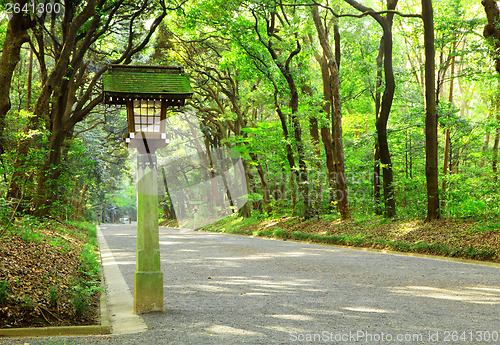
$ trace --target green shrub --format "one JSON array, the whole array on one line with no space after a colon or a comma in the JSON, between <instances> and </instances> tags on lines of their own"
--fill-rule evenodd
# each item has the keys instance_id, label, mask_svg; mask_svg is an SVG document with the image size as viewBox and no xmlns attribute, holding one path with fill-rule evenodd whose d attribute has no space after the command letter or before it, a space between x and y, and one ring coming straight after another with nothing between
<instances>
[{"instance_id":1,"label":"green shrub","mask_svg":"<svg viewBox=\"0 0 500 345\"><path fill-rule=\"evenodd\" d=\"M288 238L290 237L288 231L288 230L283 229L279 228L275 228L274 233L273 231L273 235L274 237L283 238Z\"/></svg>"},{"instance_id":2,"label":"green shrub","mask_svg":"<svg viewBox=\"0 0 500 345\"><path fill-rule=\"evenodd\" d=\"M97 259L97 255L95 251L95 247L89 243L86 243L83 247L82 251L80 255L81 259L81 265L79 271L85 275L92 280L97 280L99 277L99 264Z\"/></svg>"},{"instance_id":3,"label":"green shrub","mask_svg":"<svg viewBox=\"0 0 500 345\"><path fill-rule=\"evenodd\" d=\"M5 306L7 302L8 298L8 294L7 292L8 288L8 284L6 280L4 280L0 282L0 306Z\"/></svg>"},{"instance_id":4,"label":"green shrub","mask_svg":"<svg viewBox=\"0 0 500 345\"><path fill-rule=\"evenodd\" d=\"M34 302L33 301L29 296L25 295L24 294L22 301L22 307L24 310L29 311L33 310L34 306Z\"/></svg>"},{"instance_id":5,"label":"green shrub","mask_svg":"<svg viewBox=\"0 0 500 345\"><path fill-rule=\"evenodd\" d=\"M267 237L273 237L273 231L272 231L268 229L264 230L261 230L255 231L252 233L254 236Z\"/></svg>"},{"instance_id":6,"label":"green shrub","mask_svg":"<svg viewBox=\"0 0 500 345\"><path fill-rule=\"evenodd\" d=\"M59 295L55 287L53 286L52 285L49 289L49 301L51 305L55 305L57 302L59 298Z\"/></svg>"}]
</instances>

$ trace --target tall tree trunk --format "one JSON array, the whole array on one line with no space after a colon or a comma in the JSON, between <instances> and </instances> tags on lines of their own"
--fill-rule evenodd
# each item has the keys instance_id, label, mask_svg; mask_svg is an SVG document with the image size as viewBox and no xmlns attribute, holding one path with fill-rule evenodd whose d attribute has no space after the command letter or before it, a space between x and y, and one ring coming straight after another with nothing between
<instances>
[{"instance_id":1,"label":"tall tree trunk","mask_svg":"<svg viewBox=\"0 0 500 345\"><path fill-rule=\"evenodd\" d=\"M447 176L449 169L448 158L449 154L450 138L450 127L448 123L446 123L445 136L445 143L443 159L443 177L441 189L443 195L446 191L446 182ZM454 62L455 58L454 59L454 55L451 60L450 84L448 101L451 107L453 104L453 97L454 75L455 66ZM445 202L444 197L441 200L441 210L444 210Z\"/></svg>"},{"instance_id":2,"label":"tall tree trunk","mask_svg":"<svg viewBox=\"0 0 500 345\"><path fill-rule=\"evenodd\" d=\"M335 174L334 150L331 132L329 128L329 124L331 121L331 106L332 98L330 84L330 74L326 56L324 52L320 54L313 50L315 58L320 66L322 79L323 93L323 101L322 112L324 113L323 118L327 120L320 121L318 125L320 126L320 137L324 147L327 172L328 190L328 211L333 211L335 207L335 191L336 187ZM340 34L338 31L338 25L334 24L335 50L337 66L339 66L340 56ZM314 40L311 34L309 34L309 42L312 44ZM328 28L324 29L328 32Z\"/></svg>"},{"instance_id":3,"label":"tall tree trunk","mask_svg":"<svg viewBox=\"0 0 500 345\"><path fill-rule=\"evenodd\" d=\"M480 167L484 167L485 166L487 151L489 146L490 136L490 131L487 127L486 129L486 133L483 141L481 153L481 160ZM489 112L486 118L486 122L488 122L490 118L491 115L489 114L493 113L492 109L490 113ZM492 102L493 104L493 99Z\"/></svg>"},{"instance_id":4,"label":"tall tree trunk","mask_svg":"<svg viewBox=\"0 0 500 345\"><path fill-rule=\"evenodd\" d=\"M62 126L62 121L57 121L52 124L49 146L49 155L47 160L42 168L38 181L36 198L35 203L35 215L40 217L47 215L53 202L60 197L59 192L58 180L61 173L62 147L66 137L66 133Z\"/></svg>"},{"instance_id":5,"label":"tall tree trunk","mask_svg":"<svg viewBox=\"0 0 500 345\"><path fill-rule=\"evenodd\" d=\"M19 13L14 13L11 18L8 24L2 52L0 58L0 154L4 153L4 143L5 141L4 134L6 123L5 121L7 112L11 109L10 95L10 91L13 73L20 59L20 51L21 47L24 43L29 41L27 30L35 24L28 17L24 17L24 12L20 11ZM17 0L21 8L27 4L28 0Z\"/></svg>"},{"instance_id":6,"label":"tall tree trunk","mask_svg":"<svg viewBox=\"0 0 500 345\"><path fill-rule=\"evenodd\" d=\"M311 202L309 180L305 155L304 144L302 138L302 131L298 116L298 92L291 73L289 72L284 76L288 83L291 94L290 106L291 110L291 120L293 128L295 142L297 146L297 151L299 170L300 171L298 184L300 192L301 192L304 204L304 219L310 219L315 215L315 211Z\"/></svg>"},{"instance_id":7,"label":"tall tree trunk","mask_svg":"<svg viewBox=\"0 0 500 345\"><path fill-rule=\"evenodd\" d=\"M426 107L425 124L426 148L426 166L427 196L427 215L426 220L431 221L440 218L438 176L438 151L437 120L435 90L435 58L434 35L434 29L432 0L422 0L422 15L424 30L425 69L425 103Z\"/></svg>"},{"instance_id":8,"label":"tall tree trunk","mask_svg":"<svg viewBox=\"0 0 500 345\"><path fill-rule=\"evenodd\" d=\"M497 182L498 180L498 166L497 168L498 160L498 152L500 137L500 127L497 127L492 152L493 155L492 160L493 182Z\"/></svg>"},{"instance_id":9,"label":"tall tree trunk","mask_svg":"<svg viewBox=\"0 0 500 345\"><path fill-rule=\"evenodd\" d=\"M387 125L389 116L392 106L395 90L395 83L393 69L393 45L392 32L393 14L388 13L384 21L380 22L383 29L384 64L384 73L385 87L381 103L379 116L376 122L377 135L380 153L380 163L382 167L383 181L384 207L384 217L394 217L396 213L393 179L393 170L387 137ZM387 10L394 10L397 4L397 0L389 0L387 3Z\"/></svg>"},{"instance_id":10,"label":"tall tree trunk","mask_svg":"<svg viewBox=\"0 0 500 345\"><path fill-rule=\"evenodd\" d=\"M353 0L347 0L345 1L361 12L366 12L376 20L383 29L383 35L381 45L383 48L383 60L385 87L381 102L379 115L376 121L376 125L378 145L383 180L384 214L385 217L394 217L396 213L393 179L393 171L391 158L387 138L387 124L391 109L395 91L395 83L393 69L393 45L392 32L393 18L394 14L390 12L384 17L372 9L365 6ZM398 0L387 0L387 11L395 10Z\"/></svg>"},{"instance_id":11,"label":"tall tree trunk","mask_svg":"<svg viewBox=\"0 0 500 345\"><path fill-rule=\"evenodd\" d=\"M35 22L23 16L23 11L13 14L8 24L3 49L0 58L0 155L4 153L5 135L5 120L7 112L11 109L10 94L11 82L14 71L20 59L20 51L21 47L24 43L29 41L29 37L27 30L35 25ZM18 158L14 164L14 172L12 177L6 195L7 199L19 197L22 183L31 177L22 167L27 156L28 152L28 145L24 145L22 149L17 151ZM27 4L28 0L21 0L19 3L21 8ZM21 141L31 141L28 139L24 139Z\"/></svg>"},{"instance_id":12,"label":"tall tree trunk","mask_svg":"<svg viewBox=\"0 0 500 345\"><path fill-rule=\"evenodd\" d=\"M290 94L290 100L289 105L291 112L291 121L295 143L297 147L297 153L299 172L293 175L298 179L296 181L304 203L304 218L307 219L313 217L314 213L310 198L310 192L308 175L304 145L302 138L302 131L298 116L299 97L296 83L293 75L290 69L290 64L293 58L301 52L301 46L296 34L295 32L296 42L296 47L288 56L285 63L282 63L280 58L270 39L266 40L262 38L259 29L257 13L253 12L255 23L254 29L259 38L260 42L264 45L287 83ZM274 85L275 91L274 97L277 111L283 126L281 127L286 128L283 121L284 115L278 105L278 90L276 85ZM271 15L271 20L267 20L267 32L274 32L274 25L277 14L274 11ZM291 165L291 158L289 157L289 162Z\"/></svg>"},{"instance_id":13,"label":"tall tree trunk","mask_svg":"<svg viewBox=\"0 0 500 345\"><path fill-rule=\"evenodd\" d=\"M339 76L338 69L334 54L329 43L328 35L319 15L318 6L312 6L312 15L318 33L318 37L324 53L327 59L329 74L329 83L332 97L331 102L332 116L333 142L335 163L336 183L337 188L335 192L337 195L337 207L342 219L349 219L351 214L349 206L347 185L346 181L342 133L341 110L341 102L339 88Z\"/></svg>"},{"instance_id":14,"label":"tall tree trunk","mask_svg":"<svg viewBox=\"0 0 500 345\"><path fill-rule=\"evenodd\" d=\"M498 54L500 51L500 10L498 7L496 0L483 0L482 4L485 10L487 18L487 23L484 28L483 32L483 36L489 41L492 48L492 55L496 63L496 71L500 76L500 58Z\"/></svg>"},{"instance_id":15,"label":"tall tree trunk","mask_svg":"<svg viewBox=\"0 0 500 345\"><path fill-rule=\"evenodd\" d=\"M487 39L491 46L492 54L496 64L496 70L500 77L500 55L499 57L500 49L500 10L495 0L483 0L482 4L485 10L487 18L487 23L483 31L483 36ZM500 97L497 85L497 91L494 97L494 101L491 108L494 109L496 116L495 116L499 124L496 130L493 148L492 168L494 175L495 183L498 179L497 165L498 161L498 150L500 138Z\"/></svg>"},{"instance_id":16,"label":"tall tree trunk","mask_svg":"<svg viewBox=\"0 0 500 345\"><path fill-rule=\"evenodd\" d=\"M374 213L377 215L382 215L383 213L381 186L380 156L379 142L378 137L375 139L374 150L374 167L373 186L374 208ZM380 89L382 85L382 71L383 67L384 45L384 38L382 37L380 41L379 48L379 52L376 61L377 69L375 89L375 119L377 123L380 114L381 94Z\"/></svg>"},{"instance_id":17,"label":"tall tree trunk","mask_svg":"<svg viewBox=\"0 0 500 345\"><path fill-rule=\"evenodd\" d=\"M32 86L33 66L33 49L34 48L30 47L29 60L28 73L27 88L27 92L26 109L31 112L32 94Z\"/></svg>"},{"instance_id":18,"label":"tall tree trunk","mask_svg":"<svg viewBox=\"0 0 500 345\"><path fill-rule=\"evenodd\" d=\"M317 57L320 64L322 76L324 101L323 107L323 111L327 120L328 121L321 121L322 124L320 128L321 137L325 151L327 172L328 174L328 183L329 193L328 208L331 212L335 206L334 202L336 197L335 194L336 187L335 172L335 165L333 141L332 136L328 124L331 118L331 104L332 98L330 84L329 71L326 57L324 53Z\"/></svg>"},{"instance_id":19,"label":"tall tree trunk","mask_svg":"<svg viewBox=\"0 0 500 345\"><path fill-rule=\"evenodd\" d=\"M320 136L318 119L312 115L309 119L309 132L311 139L311 144L314 157L316 157L311 163L315 165L315 169L311 169L310 174L308 177L312 192L310 196L311 201L312 213L313 216L318 216L321 210L322 188L322 181L321 177L323 169L319 157L321 156L320 143ZM302 92L312 97L314 96L313 91L309 85L305 84L301 87Z\"/></svg>"},{"instance_id":20,"label":"tall tree trunk","mask_svg":"<svg viewBox=\"0 0 500 345\"><path fill-rule=\"evenodd\" d=\"M292 210L295 210L296 200L295 186L299 182L300 178L299 173L295 167L295 160L292 147L289 141L289 136L287 120L286 116L281 109L278 99L278 90L276 86L275 87L274 95L275 109L277 114L280 120L284 136L285 142L285 150L287 159L292 176L290 176L290 187L292 191Z\"/></svg>"},{"instance_id":21,"label":"tall tree trunk","mask_svg":"<svg viewBox=\"0 0 500 345\"><path fill-rule=\"evenodd\" d=\"M494 143L492 151L492 167L494 183L498 181L498 154L500 138L500 91L494 96L494 102L492 106L495 116L497 122L497 126L495 134ZM500 83L498 89L500 90Z\"/></svg>"},{"instance_id":22,"label":"tall tree trunk","mask_svg":"<svg viewBox=\"0 0 500 345\"><path fill-rule=\"evenodd\" d=\"M45 216L50 210L51 205L57 200L62 198L59 194L59 178L63 169L61 165L63 154L63 146L68 135L73 129L66 126L65 121L69 115L73 103L74 95L73 90L68 80L64 80L61 85L54 90L53 97L54 103L51 110L50 123L49 150L48 157L39 174L35 204L35 216Z\"/></svg>"}]
</instances>

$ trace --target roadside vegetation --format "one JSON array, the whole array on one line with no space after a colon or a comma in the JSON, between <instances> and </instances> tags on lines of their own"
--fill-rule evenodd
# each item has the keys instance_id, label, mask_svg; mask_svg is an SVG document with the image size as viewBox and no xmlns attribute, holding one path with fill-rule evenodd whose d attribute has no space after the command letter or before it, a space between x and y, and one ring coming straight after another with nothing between
<instances>
[{"instance_id":1,"label":"roadside vegetation","mask_svg":"<svg viewBox=\"0 0 500 345\"><path fill-rule=\"evenodd\" d=\"M64 326L65 325L87 325L96 324L99 318L100 276L100 267L98 259L95 224L81 222L60 222L49 220L42 222L35 218L26 216L17 220L9 229L3 228L0 240L0 328Z\"/></svg>"},{"instance_id":2,"label":"roadside vegetation","mask_svg":"<svg viewBox=\"0 0 500 345\"><path fill-rule=\"evenodd\" d=\"M146 1L56 1L64 11L34 15L21 10L7 15L7 5L0 5L0 95L0 327L38 326L95 322L94 304L99 288L99 268L95 252L95 225L70 221L113 222L136 215L136 149L129 151L123 141L128 131L139 134L138 127L127 123L127 108L104 103L103 76L111 65L183 66L193 92L185 107L168 110L165 127L170 145L156 153L160 199L158 211L166 224L178 222L196 227L235 212L233 216L205 228L214 231L497 261L499 256L500 178L500 11L495 0L398 1L348 0L332 3L327 1L193 0ZM19 8L29 8L29 0L18 0Z\"/></svg>"},{"instance_id":3,"label":"roadside vegetation","mask_svg":"<svg viewBox=\"0 0 500 345\"><path fill-rule=\"evenodd\" d=\"M304 241L318 243L380 249L393 251L417 253L496 262L500 262L500 218L442 219L431 223L416 219L389 219L375 216L355 217L346 221L325 218L321 219L302 220L297 217L285 217L275 219L267 219L260 217L243 218L239 217L228 217L201 230L288 240Z\"/></svg>"}]
</instances>

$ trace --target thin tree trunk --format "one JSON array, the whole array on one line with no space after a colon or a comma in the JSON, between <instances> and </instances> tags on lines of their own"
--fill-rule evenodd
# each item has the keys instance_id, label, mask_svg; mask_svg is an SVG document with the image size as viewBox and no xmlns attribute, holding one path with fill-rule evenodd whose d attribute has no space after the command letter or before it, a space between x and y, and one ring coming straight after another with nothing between
<instances>
[{"instance_id":1,"label":"thin tree trunk","mask_svg":"<svg viewBox=\"0 0 500 345\"><path fill-rule=\"evenodd\" d=\"M270 197L271 197L269 188L268 183L265 177L265 173L260 163L256 154L254 153L250 153L251 160L252 159L256 164L255 166L257 170L261 184L262 188L263 198L264 210L269 213L271 211L269 205L271 200Z\"/></svg>"},{"instance_id":2,"label":"thin tree trunk","mask_svg":"<svg viewBox=\"0 0 500 345\"><path fill-rule=\"evenodd\" d=\"M285 63L282 63L280 58L270 39L266 41L260 34L257 14L253 11L253 15L255 19L255 24L254 29L260 41L268 51L274 63L286 80L290 94L289 106L291 111L291 121L294 139L297 147L298 165L298 172L292 167L292 174L296 179L296 183L302 196L304 203L304 218L309 219L314 215L310 201L310 192L307 171L307 166L305 157L304 144L302 140L302 131L298 116L299 97L296 83L290 68L290 64L292 60L301 50L300 42L296 38L296 49L290 52ZM279 90L272 77L270 77L275 90L274 95L274 99L276 107L276 111L280 119L286 140L287 132L287 127L286 118L279 105L278 98ZM287 158L291 167L295 165L293 155L290 144L287 144ZM276 15L275 11L271 15L271 19L268 23L268 31L273 32ZM295 198L292 193L292 200L293 208L295 208Z\"/></svg>"},{"instance_id":3,"label":"thin tree trunk","mask_svg":"<svg viewBox=\"0 0 500 345\"><path fill-rule=\"evenodd\" d=\"M168 182L165 169L164 167L161 167L162 177L164 185L165 193L165 200L166 210L164 207L164 213L167 219L172 220L176 220L175 209L174 211L173 203L171 199L168 187Z\"/></svg>"},{"instance_id":4,"label":"thin tree trunk","mask_svg":"<svg viewBox=\"0 0 500 345\"><path fill-rule=\"evenodd\" d=\"M383 59L385 87L381 102L379 115L376 121L376 125L380 162L382 169L383 182L382 182L384 202L384 217L395 217L396 211L393 180L393 171L391 158L387 138L387 124L391 109L395 91L395 83L393 69L393 45L392 32L393 18L394 14L390 12L384 17L372 9L365 6L353 0L347 0L345 1L361 12L366 12L376 20L383 29L383 51L384 61ZM398 0L387 0L387 10L391 11L395 9L397 4Z\"/></svg>"},{"instance_id":5,"label":"thin tree trunk","mask_svg":"<svg viewBox=\"0 0 500 345\"><path fill-rule=\"evenodd\" d=\"M492 47L492 55L496 65L496 71L500 76L500 58L497 53L500 49L500 10L495 0L483 0L482 4L485 10L487 18L487 23L484 28L483 35L488 41ZM497 166L498 160L498 149L500 138L500 96L497 88L497 94L495 95L493 108L496 114L496 118L499 124L496 130L493 148L492 168L494 175L494 181L497 182L498 178Z\"/></svg>"},{"instance_id":6,"label":"thin tree trunk","mask_svg":"<svg viewBox=\"0 0 500 345\"><path fill-rule=\"evenodd\" d=\"M380 162L380 156L379 141L377 136L375 141L374 148L374 174L373 185L374 207L374 213L377 215L382 215L383 211L381 195L381 185ZM380 112L381 96L380 89L382 85L382 71L383 67L384 45L384 38L382 37L380 41L379 47L379 51L378 55L376 59L377 69L375 89L375 119L377 123L379 116Z\"/></svg>"},{"instance_id":7,"label":"thin tree trunk","mask_svg":"<svg viewBox=\"0 0 500 345\"><path fill-rule=\"evenodd\" d=\"M334 150L332 136L329 128L327 124L329 122L321 121L323 124L320 129L322 142L325 149L328 185L329 191L328 209L332 211L334 207L336 183L335 176L335 167ZM325 54L322 54L319 60L321 67L323 86L324 103L323 107L323 111L325 114L325 118L329 120L331 117L331 105L332 97L329 82L329 72Z\"/></svg>"},{"instance_id":8,"label":"thin tree trunk","mask_svg":"<svg viewBox=\"0 0 500 345\"><path fill-rule=\"evenodd\" d=\"M313 216L319 216L321 209L321 204L322 182L320 177L322 173L322 166L319 158L321 154L320 145L319 147L320 138L318 120L316 117L312 116L309 119L309 131L311 139L311 144L314 156L317 157L314 163L315 167L315 171L311 171L311 175L308 178L309 183L312 188L312 192L310 196L312 209L311 212ZM301 87L302 92L309 95L310 97L314 96L312 89L309 85L306 84Z\"/></svg>"},{"instance_id":9,"label":"thin tree trunk","mask_svg":"<svg viewBox=\"0 0 500 345\"><path fill-rule=\"evenodd\" d=\"M441 189L443 196L446 191L446 176L449 171L448 167L449 167L448 161L450 141L450 130L449 125L447 122L445 133L445 143L443 159L443 177ZM452 57L451 64L450 81L450 85L448 101L452 107L453 103L453 93L454 79L453 75L454 75L455 66L454 62L455 58ZM441 200L441 209L444 210L445 204L444 197Z\"/></svg>"},{"instance_id":10,"label":"thin tree trunk","mask_svg":"<svg viewBox=\"0 0 500 345\"><path fill-rule=\"evenodd\" d=\"M482 150L480 167L484 167L485 166L487 151L489 146L490 136L490 132L488 128L486 128L486 132L484 140L482 146ZM486 122L488 122L490 118L490 114L489 112L486 118Z\"/></svg>"},{"instance_id":11,"label":"thin tree trunk","mask_svg":"<svg viewBox=\"0 0 500 345\"><path fill-rule=\"evenodd\" d=\"M316 60L320 66L322 78L323 92L323 100L324 100L322 108L326 121L320 121L320 135L325 151L328 187L328 211L330 212L334 210L335 206L335 193L336 185L335 174L334 151L332 135L328 125L331 120L331 106L332 98L330 84L330 75L327 60L325 53L321 54L314 51L314 55ZM338 31L338 25L334 27L335 43L335 50L337 65L339 67L340 55L340 34ZM309 39L312 47L313 38L311 34L309 34ZM329 31L327 27L325 31Z\"/></svg>"},{"instance_id":12,"label":"thin tree trunk","mask_svg":"<svg viewBox=\"0 0 500 345\"><path fill-rule=\"evenodd\" d=\"M431 221L440 218L438 176L438 145L436 104L435 93L435 58L434 35L434 29L432 0L422 0L422 15L424 30L425 69L425 100L426 110L425 123L426 145L426 166L427 196L427 221Z\"/></svg>"},{"instance_id":13,"label":"thin tree trunk","mask_svg":"<svg viewBox=\"0 0 500 345\"><path fill-rule=\"evenodd\" d=\"M494 143L492 151L493 155L492 161L493 181L496 182L498 181L498 170L497 166L498 162L498 152L500 137L500 127L497 127L495 136Z\"/></svg>"},{"instance_id":14,"label":"thin tree trunk","mask_svg":"<svg viewBox=\"0 0 500 345\"><path fill-rule=\"evenodd\" d=\"M290 177L290 186L292 193L292 210L295 210L296 200L296 196L295 189L296 183L299 183L300 179L299 173L295 167L295 161L292 148L289 139L289 135L287 121L286 116L281 109L278 100L278 90L275 86L274 96L274 100L276 109L282 128L284 136L285 142L285 149L287 160L289 164L290 170L292 174Z\"/></svg>"},{"instance_id":15,"label":"thin tree trunk","mask_svg":"<svg viewBox=\"0 0 500 345\"><path fill-rule=\"evenodd\" d=\"M329 83L332 97L331 101L332 111L332 120L334 151L335 162L336 182L337 187L336 191L338 204L337 207L342 219L347 219L351 217L348 198L348 193L345 173L344 156L342 136L341 107L341 102L339 90L339 75L336 60L329 43L328 36L321 20L317 6L312 6L312 15L317 30L320 43L327 58L328 67L330 75L330 81Z\"/></svg>"},{"instance_id":16,"label":"thin tree trunk","mask_svg":"<svg viewBox=\"0 0 500 345\"><path fill-rule=\"evenodd\" d=\"M406 129L405 138L405 178L407 179L409 178L408 161L408 132Z\"/></svg>"},{"instance_id":17,"label":"thin tree trunk","mask_svg":"<svg viewBox=\"0 0 500 345\"><path fill-rule=\"evenodd\" d=\"M393 14L388 13L384 21L379 22L383 28L383 32L384 62L383 60L385 87L380 107L380 112L376 124L380 154L380 163L382 167L383 180L384 208L384 216L390 218L396 216L396 210L393 179L393 170L387 137L387 124L391 109L395 91L395 83L393 69L393 45L392 32ZM394 10L397 4L397 0L388 0L387 5L387 10Z\"/></svg>"},{"instance_id":18,"label":"thin tree trunk","mask_svg":"<svg viewBox=\"0 0 500 345\"><path fill-rule=\"evenodd\" d=\"M497 122L497 126L495 134L494 144L492 150L492 167L494 183L498 181L498 153L500 138L500 93L496 92L498 93L494 97L494 104L492 104Z\"/></svg>"},{"instance_id":19,"label":"thin tree trunk","mask_svg":"<svg viewBox=\"0 0 500 345\"><path fill-rule=\"evenodd\" d=\"M238 212L239 216L243 217L244 218L250 218L252 213L249 200L247 200L244 205L240 208ZM250 182L251 178L249 173L249 169L248 165L246 161L242 159L242 163L245 176L246 183L247 193L251 193L251 184Z\"/></svg>"},{"instance_id":20,"label":"thin tree trunk","mask_svg":"<svg viewBox=\"0 0 500 345\"><path fill-rule=\"evenodd\" d=\"M32 85L33 65L33 49L34 48L30 47L29 60L28 74L27 89L27 94L26 109L31 112L32 94Z\"/></svg>"}]
</instances>

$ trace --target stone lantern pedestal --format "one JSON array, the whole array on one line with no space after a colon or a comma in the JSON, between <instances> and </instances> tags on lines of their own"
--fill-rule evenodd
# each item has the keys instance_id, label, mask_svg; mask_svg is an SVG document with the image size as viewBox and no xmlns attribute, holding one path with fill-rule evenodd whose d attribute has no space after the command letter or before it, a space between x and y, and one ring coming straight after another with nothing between
<instances>
[{"instance_id":1,"label":"stone lantern pedestal","mask_svg":"<svg viewBox=\"0 0 500 345\"><path fill-rule=\"evenodd\" d=\"M137 314L163 310L163 273L161 272L159 242L158 207L157 165L156 160L156 155L152 154L138 154L137 163L137 175L138 180L137 187L137 250L136 254L137 260L134 275L134 312Z\"/></svg>"}]
</instances>

